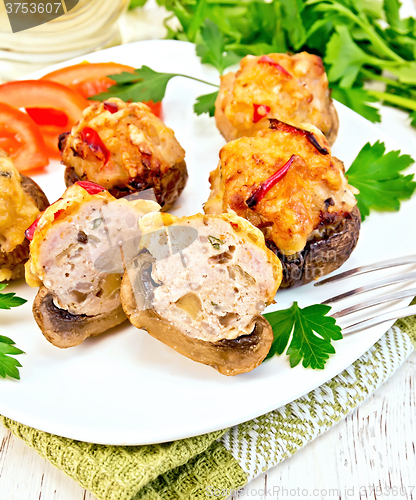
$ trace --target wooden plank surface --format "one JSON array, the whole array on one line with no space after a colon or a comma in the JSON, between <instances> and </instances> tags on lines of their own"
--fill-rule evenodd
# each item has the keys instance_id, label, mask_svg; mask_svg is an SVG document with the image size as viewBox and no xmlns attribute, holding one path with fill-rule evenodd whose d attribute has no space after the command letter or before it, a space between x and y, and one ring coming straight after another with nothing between
<instances>
[{"instance_id":1,"label":"wooden plank surface","mask_svg":"<svg viewBox=\"0 0 416 500\"><path fill-rule=\"evenodd\" d=\"M231 498L260 498L265 500L290 498L355 500L356 499L416 499L416 353L414 353L402 367L366 402L343 421L303 449L292 457L249 484L244 490ZM263 496L258 495L263 489L267 490Z\"/></svg>"},{"instance_id":2,"label":"wooden plank surface","mask_svg":"<svg viewBox=\"0 0 416 500\"><path fill-rule=\"evenodd\" d=\"M397 499L416 500L416 354L415 352L390 380L385 384L366 402L342 422L284 462L249 484L246 488L230 498L254 498L264 500L291 498L324 499ZM0 500L94 500L94 496L84 490L71 479L44 460L4 428L0 426Z\"/></svg>"}]
</instances>

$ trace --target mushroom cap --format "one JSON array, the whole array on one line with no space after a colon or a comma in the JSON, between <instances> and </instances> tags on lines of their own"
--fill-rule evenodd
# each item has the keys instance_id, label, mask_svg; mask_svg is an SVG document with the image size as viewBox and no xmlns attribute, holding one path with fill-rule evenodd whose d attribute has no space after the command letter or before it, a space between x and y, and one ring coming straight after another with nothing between
<instances>
[{"instance_id":1,"label":"mushroom cap","mask_svg":"<svg viewBox=\"0 0 416 500\"><path fill-rule=\"evenodd\" d=\"M254 306L254 298L263 300L260 310L272 301L281 280L281 263L266 247L262 233L247 221L233 214L223 214L219 216L205 216L198 214L191 217L176 218L171 216L163 218L170 229L187 227L182 242L189 241L189 252L183 249L184 271L173 263L158 266L157 262L166 258L163 249L159 251L155 242L160 240L162 233L149 231L146 247L132 262L123 277L120 295L124 311L133 325L148 332L152 336L192 360L209 365L225 375L234 375L250 371L263 361L270 349L274 338L271 326ZM224 241L214 238L211 243L216 249L209 252L210 245L201 231L201 220L209 233L213 227L222 230L221 236ZM163 308L165 293L160 294L158 288L165 284L168 294L172 293L167 310ZM234 268L240 268L240 277L246 280L244 292L241 292L241 283L235 281ZM236 260L239 254L233 245L241 245L242 251L247 252L247 261ZM150 214L142 219L143 227L156 229L156 225L149 223ZM192 287L199 270L201 274L201 287ZM231 311L234 292L241 304ZM188 229L199 229L194 237ZM172 230L170 243L175 240L175 234ZM180 245L172 253L179 253ZM218 325L213 318L217 313ZM267 286L257 282L264 280ZM176 307L181 310L178 317ZM193 245L199 246L199 253ZM238 261L244 269L237 266ZM217 283L218 275L222 281ZM210 265L213 270L210 276ZM249 252L255 247L254 253Z\"/></svg>"},{"instance_id":2,"label":"mushroom cap","mask_svg":"<svg viewBox=\"0 0 416 500\"><path fill-rule=\"evenodd\" d=\"M98 335L107 330L122 323L127 319L120 304L117 308L105 314L101 314L93 316L81 315L74 315L63 309L58 308L54 302L55 295L45 287L41 286L35 298L33 305L33 314L36 321L46 339L54 345L60 348L64 348L73 347L80 344L88 337Z\"/></svg>"}]
</instances>

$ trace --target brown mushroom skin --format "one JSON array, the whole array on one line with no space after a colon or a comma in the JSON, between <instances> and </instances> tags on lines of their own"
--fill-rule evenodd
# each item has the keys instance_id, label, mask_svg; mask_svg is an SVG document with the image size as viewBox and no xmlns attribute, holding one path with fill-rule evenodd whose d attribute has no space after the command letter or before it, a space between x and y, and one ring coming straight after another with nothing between
<instances>
[{"instance_id":1,"label":"brown mushroom skin","mask_svg":"<svg viewBox=\"0 0 416 500\"><path fill-rule=\"evenodd\" d=\"M232 340L222 340L215 342L208 342L187 336L152 309L138 310L136 301L128 273L125 273L122 280L121 297L123 308L130 322L139 329L143 329L153 337L167 345L179 353L194 361L211 366L223 375L232 376L250 371L257 367L266 357L271 347L274 338L271 326L263 316L259 315L253 317L251 333Z\"/></svg>"},{"instance_id":2,"label":"brown mushroom skin","mask_svg":"<svg viewBox=\"0 0 416 500\"><path fill-rule=\"evenodd\" d=\"M13 272L10 280L14 280L23 278L25 274L24 265L29 257L29 241L26 239L12 251L7 253L0 251L0 269L7 269ZM49 202L46 196L36 182L31 179L31 178L21 174L21 185L24 191L34 202L39 210L43 211L49 206Z\"/></svg>"},{"instance_id":3,"label":"brown mushroom skin","mask_svg":"<svg viewBox=\"0 0 416 500\"><path fill-rule=\"evenodd\" d=\"M103 332L124 322L126 318L121 305L116 309L105 314L100 314L95 316L79 315L75 315L57 307L54 303L54 294L42 285L39 290L33 304L33 314L35 319L45 338L55 346L62 348L74 347L82 343L87 337L99 335Z\"/></svg>"},{"instance_id":4,"label":"brown mushroom skin","mask_svg":"<svg viewBox=\"0 0 416 500\"><path fill-rule=\"evenodd\" d=\"M44 211L50 204L46 196L38 184L29 177L21 174L21 185L26 194L34 201L40 211Z\"/></svg>"},{"instance_id":5,"label":"brown mushroom skin","mask_svg":"<svg viewBox=\"0 0 416 500\"><path fill-rule=\"evenodd\" d=\"M361 218L359 210L356 205L350 213L346 214L338 221L334 224L330 224L322 227L322 237L313 239L308 241L304 249L296 254L292 257L285 256L280 252L272 240L266 240L266 245L278 256L281 261L283 269L283 278L280 288L293 288L316 280L332 272L337 269L348 259L355 248L358 241L361 223Z\"/></svg>"},{"instance_id":6,"label":"brown mushroom skin","mask_svg":"<svg viewBox=\"0 0 416 500\"><path fill-rule=\"evenodd\" d=\"M188 177L186 164L183 160L173 166L164 174L159 177L145 178L137 177L125 185L115 186L109 189L110 194L118 199L148 189L153 188L157 202L161 206L163 211L167 211L173 206L185 187ZM68 165L65 170L65 183L67 187L72 185L79 181L86 180L92 180L85 177L81 178L76 173L74 167Z\"/></svg>"}]
</instances>

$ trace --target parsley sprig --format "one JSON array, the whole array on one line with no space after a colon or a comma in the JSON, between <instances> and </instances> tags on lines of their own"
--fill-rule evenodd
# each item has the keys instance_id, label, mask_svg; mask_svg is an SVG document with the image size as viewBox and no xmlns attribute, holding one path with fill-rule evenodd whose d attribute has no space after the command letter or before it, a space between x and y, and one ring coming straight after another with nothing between
<instances>
[{"instance_id":1,"label":"parsley sprig","mask_svg":"<svg viewBox=\"0 0 416 500\"><path fill-rule=\"evenodd\" d=\"M201 28L201 42L197 44L196 49L197 55L201 58L201 62L212 65L222 74L226 68L240 61L241 57L231 50L227 51L225 47L225 39L218 27L214 22L207 18Z\"/></svg>"},{"instance_id":2,"label":"parsley sprig","mask_svg":"<svg viewBox=\"0 0 416 500\"><path fill-rule=\"evenodd\" d=\"M124 73L107 76L117 83L104 92L94 96L89 99L102 101L112 97L118 97L126 101L131 100L136 102L145 101L159 102L164 98L168 82L175 77L182 77L190 79L218 88L220 86L188 75L177 73L165 73L157 72L146 66L142 66L131 73ZM199 41L196 46L196 51L202 62L214 66L222 74L225 69L231 65L239 62L240 58L236 53L225 48L225 39L216 24L207 18L198 28L200 30ZM199 96L194 106L194 110L197 115L207 113L213 117L215 110L215 101L219 91Z\"/></svg>"},{"instance_id":3,"label":"parsley sprig","mask_svg":"<svg viewBox=\"0 0 416 500\"><path fill-rule=\"evenodd\" d=\"M20 354L24 354L24 352L16 347L14 346L15 342L9 338L4 336L0 336L0 377L4 378L7 376L20 380L20 374L18 368L22 366L19 361L12 357Z\"/></svg>"},{"instance_id":4,"label":"parsley sprig","mask_svg":"<svg viewBox=\"0 0 416 500\"><path fill-rule=\"evenodd\" d=\"M334 98L340 101L373 122L381 121L379 111L373 104L377 101L403 109L411 113L411 125L416 126L416 18L401 19L399 11L401 6L400 0L369 1L365 0L254 0L157 0L159 4L164 5L179 22L174 24L167 21L168 37L216 47L215 57L206 55L203 48L199 50L206 63L213 64L221 71L218 55L232 59L232 53L242 57L248 54L260 55L275 52L298 52L304 50L320 55L324 60ZM207 19L218 27L209 44L207 40L209 24ZM378 90L369 89L366 83L371 80L377 80L385 88Z\"/></svg>"},{"instance_id":5,"label":"parsley sprig","mask_svg":"<svg viewBox=\"0 0 416 500\"><path fill-rule=\"evenodd\" d=\"M291 367L296 367L301 361L304 368L323 369L330 354L336 353L331 341L342 339L341 328L336 324L336 320L328 315L331 307L325 305L315 304L301 309L295 301L291 308L264 314L264 317L268 320L272 327L274 335L274 341L266 359L282 354L286 350Z\"/></svg>"},{"instance_id":6,"label":"parsley sprig","mask_svg":"<svg viewBox=\"0 0 416 500\"><path fill-rule=\"evenodd\" d=\"M158 102L162 100L165 94L167 85L172 78L177 77L183 77L207 84L218 88L218 85L200 79L192 76L178 73L165 73L157 72L147 66L142 66L131 73L123 72L119 74L111 75L107 75L117 83L109 87L106 91L89 98L89 99L103 101L111 97L118 97L126 102L130 100L134 102L149 101Z\"/></svg>"},{"instance_id":7,"label":"parsley sprig","mask_svg":"<svg viewBox=\"0 0 416 500\"><path fill-rule=\"evenodd\" d=\"M17 307L27 302L27 300L20 297L16 296L16 294L12 292L8 293L0 293L0 309L4 309L9 310L14 307ZM0 292L6 288L8 284L2 283L0 283Z\"/></svg>"},{"instance_id":8,"label":"parsley sprig","mask_svg":"<svg viewBox=\"0 0 416 500\"><path fill-rule=\"evenodd\" d=\"M378 141L371 146L369 142L361 150L347 172L348 182L361 191L356 197L358 206L363 220L367 217L372 209L383 211L400 210L400 200L410 199L416 188L416 183L413 179L413 174L404 175L400 173L411 165L414 160L408 155L401 155L399 150L385 153L385 144Z\"/></svg>"},{"instance_id":9,"label":"parsley sprig","mask_svg":"<svg viewBox=\"0 0 416 500\"><path fill-rule=\"evenodd\" d=\"M11 339L4 336L0 336L0 377L4 378L7 376L20 380L20 376L18 368L22 366L19 361L12 357L24 353L23 351L15 347L15 342ZM4 309L9 310L14 307L17 307L27 302L25 299L19 297L14 293L0 293L0 309ZM4 290L7 285L3 283L4 284L0 284L0 291Z\"/></svg>"}]
</instances>

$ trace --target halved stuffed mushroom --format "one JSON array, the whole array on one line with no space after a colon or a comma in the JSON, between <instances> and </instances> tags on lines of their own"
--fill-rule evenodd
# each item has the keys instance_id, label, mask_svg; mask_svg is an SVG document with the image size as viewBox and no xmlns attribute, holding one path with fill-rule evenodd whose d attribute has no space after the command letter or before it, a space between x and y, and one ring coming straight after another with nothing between
<instances>
[{"instance_id":1,"label":"halved stuffed mushroom","mask_svg":"<svg viewBox=\"0 0 416 500\"><path fill-rule=\"evenodd\" d=\"M88 180L103 186L117 199L153 187L157 202L161 205L163 210L168 210L174 203L184 189L188 176L186 165L184 160L185 152L176 139L173 131L151 112L150 108L142 103L126 103L117 98L111 98L102 103L97 103L84 110L82 119L70 132L61 136L59 145L62 156L62 163L66 165L65 180L67 187L77 181Z\"/></svg>"},{"instance_id":2,"label":"halved stuffed mushroom","mask_svg":"<svg viewBox=\"0 0 416 500\"><path fill-rule=\"evenodd\" d=\"M260 364L269 351L273 340L273 333L270 325L261 314L265 307L272 302L281 280L281 264L274 254L266 248L263 234L244 219L231 214L212 216L198 215L178 218L162 214L163 224L159 224L161 215L148 214L141 221L143 233L141 246L143 250L132 262L123 278L121 290L121 298L124 310L133 325L148 332L152 336L194 361L209 365L226 375L234 375L250 371Z\"/></svg>"},{"instance_id":3,"label":"halved stuffed mushroom","mask_svg":"<svg viewBox=\"0 0 416 500\"><path fill-rule=\"evenodd\" d=\"M348 184L341 161L332 156L326 138L316 129L304 130L295 128L276 120L270 120L270 129L259 132L257 137L244 137L228 143L221 149L219 166L210 175L211 193L204 210L209 214L228 212L235 213L245 218L264 233L267 246L280 257L283 265L283 275L282 288L296 286L307 283L335 270L346 261L357 244L361 220L354 193L358 192Z\"/></svg>"},{"instance_id":4,"label":"halved stuffed mushroom","mask_svg":"<svg viewBox=\"0 0 416 500\"><path fill-rule=\"evenodd\" d=\"M300 128L312 124L325 134L330 145L334 143L338 129L338 117L330 95L327 78L321 58L306 52L291 55L275 53L263 56L246 56L241 60L240 68L236 73L230 72L222 77L219 94L215 106L215 116L217 127L228 142L243 136L253 136L260 130L268 127L268 118L275 118Z\"/></svg>"},{"instance_id":5,"label":"halved stuffed mushroom","mask_svg":"<svg viewBox=\"0 0 416 500\"><path fill-rule=\"evenodd\" d=\"M24 277L24 265L29 257L29 242L25 237L25 231L36 219L40 211L45 210L49 203L41 188L29 177L19 174L12 161L4 151L0 150L0 282Z\"/></svg>"},{"instance_id":6,"label":"halved stuffed mushroom","mask_svg":"<svg viewBox=\"0 0 416 500\"><path fill-rule=\"evenodd\" d=\"M123 272L132 256L129 248L136 248L140 238L139 217L145 213L160 208L155 202L141 200L130 202L126 200L117 200L100 186L87 182L80 182L67 189L62 198L48 208L26 233L30 240L30 259L26 265L26 280L29 285L40 288L33 304L34 317L44 336L54 345L63 348L79 345L86 337L97 335L123 322L126 318L120 303L120 285Z\"/></svg>"}]
</instances>

